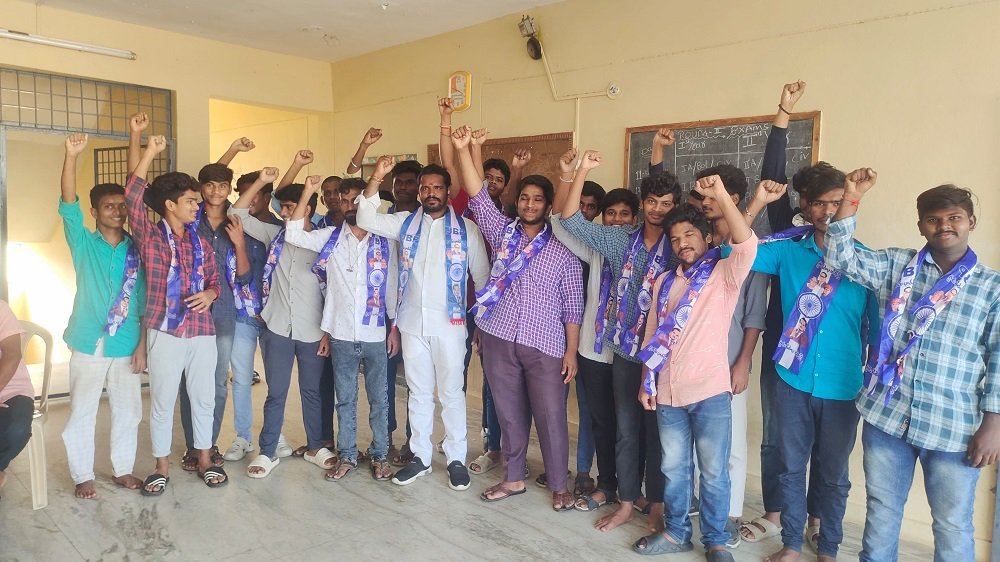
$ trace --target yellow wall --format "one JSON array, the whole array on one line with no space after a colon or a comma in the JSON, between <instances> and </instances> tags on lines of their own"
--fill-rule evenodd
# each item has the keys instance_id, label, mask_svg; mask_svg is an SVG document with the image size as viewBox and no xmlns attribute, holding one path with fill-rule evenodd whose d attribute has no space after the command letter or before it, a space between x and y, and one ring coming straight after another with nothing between
<instances>
[{"instance_id":1,"label":"yellow wall","mask_svg":"<svg viewBox=\"0 0 1000 562\"><path fill-rule=\"evenodd\" d=\"M196 173L209 156L209 99L215 98L273 107L320 113L332 110L331 77L329 63L284 55L75 13L19 0L0 0L4 28L132 50L137 54L137 61L132 61L4 40L0 49L0 64L169 89L175 91L176 133L178 140L178 169Z\"/></svg>"},{"instance_id":2,"label":"yellow wall","mask_svg":"<svg viewBox=\"0 0 1000 562\"><path fill-rule=\"evenodd\" d=\"M989 165L1000 151L1000 45L996 37L1000 6L997 2L948 2L941 0L813 2L716 2L575 0L533 9L560 94L600 91L612 80L624 89L620 99L594 98L581 101L580 146L602 150L605 158L594 179L611 188L622 185L625 127L774 113L782 84L800 78L808 82L808 91L797 109L823 111L821 157L846 170L868 165L880 171L879 185L861 210L859 237L873 247L922 244L915 227L914 198L920 191L948 181L975 189L985 219L972 238L982 261L1000 268L1000 223L987 211L999 208L997 167ZM493 136L533 135L574 129L574 102L553 102L541 62L527 58L516 15L333 64L337 159L349 158L367 126L382 127L386 136L370 153L416 152L425 159L426 144L438 140L435 98L446 94L446 78L455 70L471 70L476 91L472 109L456 118L456 123L488 126ZM912 490L902 535L909 540L930 544L929 511L919 477ZM977 497L976 534L981 556L985 556L992 529L994 468L985 469ZM864 486L859 443L851 467L853 484L848 517L859 523L864 517ZM760 441L759 401L751 413L751 452Z\"/></svg>"}]
</instances>

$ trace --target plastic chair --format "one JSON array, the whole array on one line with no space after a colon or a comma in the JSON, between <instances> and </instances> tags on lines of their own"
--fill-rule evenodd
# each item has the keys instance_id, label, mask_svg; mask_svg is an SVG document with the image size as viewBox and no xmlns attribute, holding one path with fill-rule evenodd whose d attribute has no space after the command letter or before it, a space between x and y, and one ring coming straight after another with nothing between
<instances>
[{"instance_id":1,"label":"plastic chair","mask_svg":"<svg viewBox=\"0 0 1000 562\"><path fill-rule=\"evenodd\" d=\"M21 352L23 357L31 337L39 337L45 345L43 378L40 398L36 403L33 415L31 435L28 445L32 500L34 511L48 506L47 487L47 476L44 425L47 416L48 406L49 388L52 370L52 362L53 340L51 334L39 325L28 321L20 321L25 332L22 336Z\"/></svg>"}]
</instances>

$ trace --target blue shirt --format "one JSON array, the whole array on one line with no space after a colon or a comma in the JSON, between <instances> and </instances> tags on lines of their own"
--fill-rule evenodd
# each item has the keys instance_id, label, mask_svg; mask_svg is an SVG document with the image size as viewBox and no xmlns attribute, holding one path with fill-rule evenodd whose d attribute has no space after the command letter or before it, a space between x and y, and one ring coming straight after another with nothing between
<instances>
[{"instance_id":1,"label":"blue shirt","mask_svg":"<svg viewBox=\"0 0 1000 562\"><path fill-rule=\"evenodd\" d=\"M129 315L113 337L105 332L108 313L121 291L125 268L126 254L134 242L127 234L116 246L111 246L100 233L86 229L79 201L67 203L60 199L58 211L62 218L66 240L69 247L76 276L77 290L70 319L62 338L72 350L94 355L99 339L104 338L103 354L107 357L128 357L133 353L140 339L140 318L145 308L146 287L144 270L141 266L129 305Z\"/></svg>"},{"instance_id":2,"label":"blue shirt","mask_svg":"<svg viewBox=\"0 0 1000 562\"><path fill-rule=\"evenodd\" d=\"M234 248L225 227L230 223L227 215L214 231L206 213L201 216L198 226L198 233L212 245L215 255L220 293L219 297L212 305L212 314L214 322L217 328L224 324L232 327L237 315L233 290L229 280L229 275L226 262L229 250ZM250 275L236 277L238 283L244 283L250 281ZM227 202L226 209L230 206Z\"/></svg>"},{"instance_id":3,"label":"blue shirt","mask_svg":"<svg viewBox=\"0 0 1000 562\"><path fill-rule=\"evenodd\" d=\"M862 386L863 373L862 348L862 325L867 311L877 314L877 309L869 306L869 293L863 286L844 278L833 298L831 305L823 317L814 336L798 375L780 365L776 365L777 373L789 386L822 399L853 400ZM790 311L794 310L797 298L817 263L823 256L812 235L798 241L784 240L761 244L752 270L779 276L782 308L782 321L787 322Z\"/></svg>"},{"instance_id":4,"label":"blue shirt","mask_svg":"<svg viewBox=\"0 0 1000 562\"><path fill-rule=\"evenodd\" d=\"M261 295L261 284L268 251L268 246L245 233L246 248L250 263L250 269L249 276L251 285L253 286L257 295ZM241 323L253 325L259 327L263 327L265 323L257 317L248 317L237 313L236 321Z\"/></svg>"}]
</instances>

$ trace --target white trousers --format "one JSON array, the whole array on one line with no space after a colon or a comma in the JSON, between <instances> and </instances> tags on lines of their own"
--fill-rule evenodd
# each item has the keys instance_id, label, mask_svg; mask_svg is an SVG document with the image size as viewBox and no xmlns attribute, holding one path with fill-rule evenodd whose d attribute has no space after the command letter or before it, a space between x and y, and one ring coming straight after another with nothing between
<instances>
[{"instance_id":1,"label":"white trousers","mask_svg":"<svg viewBox=\"0 0 1000 562\"><path fill-rule=\"evenodd\" d=\"M409 390L408 407L409 422L411 430L410 449L425 465L430 466L433 455L432 437L434 417L434 392L436 384L438 399L442 407L441 417L446 434L443 449L449 463L457 460L465 465L467 453L466 397L463 391L464 375L465 338L421 337L401 330L401 340L407 385Z\"/></svg>"},{"instance_id":2,"label":"white trousers","mask_svg":"<svg viewBox=\"0 0 1000 562\"><path fill-rule=\"evenodd\" d=\"M738 518L742 516L746 484L748 456L747 431L748 405L748 390L738 395L734 395L731 402L732 414L732 429L731 452L728 465L731 481L731 491L729 516ZM700 473L695 462L695 477L693 481L693 489L697 492L699 484Z\"/></svg>"},{"instance_id":3,"label":"white trousers","mask_svg":"<svg viewBox=\"0 0 1000 562\"><path fill-rule=\"evenodd\" d=\"M103 390L106 384L111 411L110 454L114 477L132 474L136 454L138 426L142 418L141 387L141 375L132 372L131 357L104 358L100 342L94 356L73 350L69 365L70 403L70 415L62 434L71 476L76 485L94 479L95 432L96 418Z\"/></svg>"},{"instance_id":4,"label":"white trousers","mask_svg":"<svg viewBox=\"0 0 1000 562\"><path fill-rule=\"evenodd\" d=\"M212 443L215 401L215 374L217 359L217 350L215 336L200 336L188 338L179 338L158 330L149 329L148 334L148 361L150 377L150 429L153 457L169 457L172 443L174 411L182 373L186 374L186 388L190 399L194 447L198 449L211 449Z\"/></svg>"}]
</instances>

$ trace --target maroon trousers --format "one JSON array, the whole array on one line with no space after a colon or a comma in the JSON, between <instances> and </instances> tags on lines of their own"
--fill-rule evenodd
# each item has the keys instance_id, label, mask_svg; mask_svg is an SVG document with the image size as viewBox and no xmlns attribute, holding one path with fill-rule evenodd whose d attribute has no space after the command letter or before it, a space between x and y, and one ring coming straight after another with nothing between
<instances>
[{"instance_id":1,"label":"maroon trousers","mask_svg":"<svg viewBox=\"0 0 1000 562\"><path fill-rule=\"evenodd\" d=\"M506 482L523 481L532 417L535 422L549 487L553 491L567 490L568 442L566 388L561 374L562 359L547 355L536 349L501 339L484 332L481 336L484 373L490 386L502 431L501 453L507 464Z\"/></svg>"}]
</instances>

